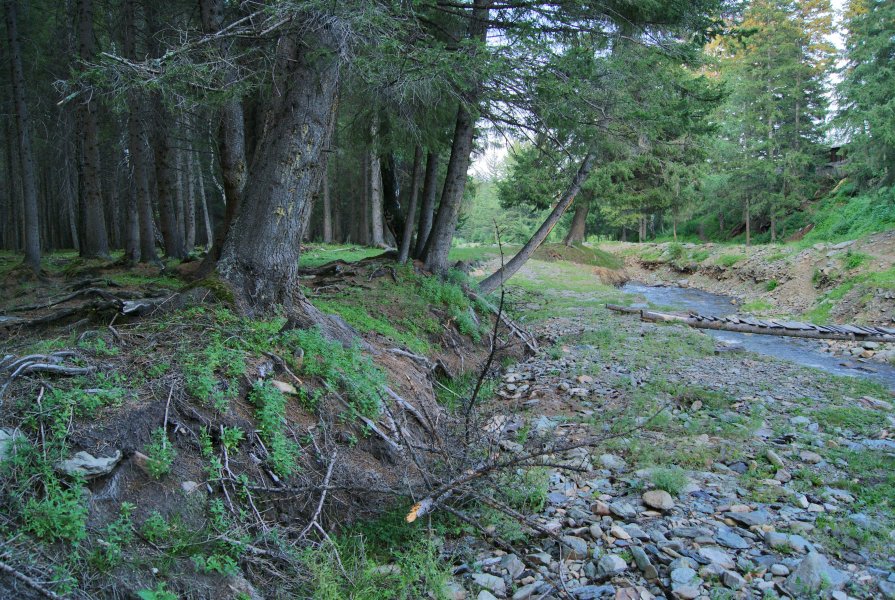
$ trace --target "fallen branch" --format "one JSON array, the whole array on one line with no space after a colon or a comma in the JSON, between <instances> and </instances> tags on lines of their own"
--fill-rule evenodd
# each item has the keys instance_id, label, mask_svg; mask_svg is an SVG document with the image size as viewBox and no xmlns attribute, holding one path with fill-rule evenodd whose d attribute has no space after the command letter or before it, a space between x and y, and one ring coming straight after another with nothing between
<instances>
[{"instance_id":1,"label":"fallen branch","mask_svg":"<svg viewBox=\"0 0 895 600\"><path fill-rule=\"evenodd\" d=\"M4 562L0 561L0 571L6 573L47 598L54 600L63 600L63 596L60 595L45 587L39 582Z\"/></svg>"}]
</instances>

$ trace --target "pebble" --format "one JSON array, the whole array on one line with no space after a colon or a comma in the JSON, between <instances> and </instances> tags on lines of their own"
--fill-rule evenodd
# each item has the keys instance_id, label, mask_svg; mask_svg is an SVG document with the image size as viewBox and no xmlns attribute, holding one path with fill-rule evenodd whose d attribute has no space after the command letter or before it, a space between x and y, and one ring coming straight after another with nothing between
<instances>
[{"instance_id":1,"label":"pebble","mask_svg":"<svg viewBox=\"0 0 895 600\"><path fill-rule=\"evenodd\" d=\"M746 584L745 579L736 572L728 570L723 573L722 578L722 583L728 588L736 590L742 589Z\"/></svg>"},{"instance_id":2,"label":"pebble","mask_svg":"<svg viewBox=\"0 0 895 600\"><path fill-rule=\"evenodd\" d=\"M620 556L612 554L607 554L600 558L597 564L597 574L600 576L614 575L622 572L627 569L627 563Z\"/></svg>"}]
</instances>

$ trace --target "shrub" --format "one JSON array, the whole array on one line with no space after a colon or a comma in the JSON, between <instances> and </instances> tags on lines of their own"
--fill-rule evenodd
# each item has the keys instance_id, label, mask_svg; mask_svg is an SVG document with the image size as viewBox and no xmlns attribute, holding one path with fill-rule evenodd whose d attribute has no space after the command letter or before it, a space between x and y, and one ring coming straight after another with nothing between
<instances>
[{"instance_id":1,"label":"shrub","mask_svg":"<svg viewBox=\"0 0 895 600\"><path fill-rule=\"evenodd\" d=\"M687 483L687 477L685 472L678 467L672 467L670 468L658 468L651 471L650 478L653 484L659 489L666 491L673 496L677 496Z\"/></svg>"},{"instance_id":2,"label":"shrub","mask_svg":"<svg viewBox=\"0 0 895 600\"><path fill-rule=\"evenodd\" d=\"M150 475L156 479L160 478L169 472L176 456L176 450L167 438L164 428L160 427L152 431L150 443L145 447L147 458L147 469Z\"/></svg>"},{"instance_id":3,"label":"shrub","mask_svg":"<svg viewBox=\"0 0 895 600\"><path fill-rule=\"evenodd\" d=\"M42 499L30 498L23 509L23 521L27 530L39 538L49 541L61 540L78 542L86 538L86 526L88 511L84 501L82 490L79 486L65 488L52 474L46 474L44 483L45 493Z\"/></svg>"},{"instance_id":4,"label":"shrub","mask_svg":"<svg viewBox=\"0 0 895 600\"><path fill-rule=\"evenodd\" d=\"M255 405L259 431L262 439L267 446L269 466L279 475L285 477L293 473L297 467L297 460L300 452L297 444L286 436L285 430L286 416L285 412L286 402L286 396L269 383L261 382L255 384L249 396L249 400Z\"/></svg>"},{"instance_id":5,"label":"shrub","mask_svg":"<svg viewBox=\"0 0 895 600\"><path fill-rule=\"evenodd\" d=\"M767 282L766 287L766 291L770 292L774 290L778 287L778 282L775 280L771 280Z\"/></svg>"}]
</instances>

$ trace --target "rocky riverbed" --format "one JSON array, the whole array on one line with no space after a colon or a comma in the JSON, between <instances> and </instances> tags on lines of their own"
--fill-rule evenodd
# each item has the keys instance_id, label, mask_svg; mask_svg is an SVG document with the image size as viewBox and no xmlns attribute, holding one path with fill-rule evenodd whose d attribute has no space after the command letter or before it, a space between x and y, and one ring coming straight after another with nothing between
<instances>
[{"instance_id":1,"label":"rocky riverbed","mask_svg":"<svg viewBox=\"0 0 895 600\"><path fill-rule=\"evenodd\" d=\"M887 390L861 380L831 377L814 370L718 346L712 337L680 326L640 323L635 317L610 315L600 304L620 299L613 289L553 275L554 265L532 262L520 276L527 293L522 301L528 312L542 316L535 325L543 342L541 353L504 371L487 426L507 453L603 434L603 444L552 457L556 466L544 472L543 507L529 515L530 526L516 556L478 546L475 559L456 568L453 598L572 598L582 600L604 598L895 598L895 419Z\"/></svg>"}]
</instances>

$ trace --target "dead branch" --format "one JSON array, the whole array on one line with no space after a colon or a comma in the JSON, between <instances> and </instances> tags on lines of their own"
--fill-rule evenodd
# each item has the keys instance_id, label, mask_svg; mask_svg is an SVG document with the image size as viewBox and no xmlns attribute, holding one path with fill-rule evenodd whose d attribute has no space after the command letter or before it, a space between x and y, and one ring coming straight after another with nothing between
<instances>
[{"instance_id":1,"label":"dead branch","mask_svg":"<svg viewBox=\"0 0 895 600\"><path fill-rule=\"evenodd\" d=\"M4 562L0 561L0 571L1 571L13 577L35 591L47 598L54 600L63 600L63 596L60 595L47 588L37 581L8 564Z\"/></svg>"}]
</instances>

